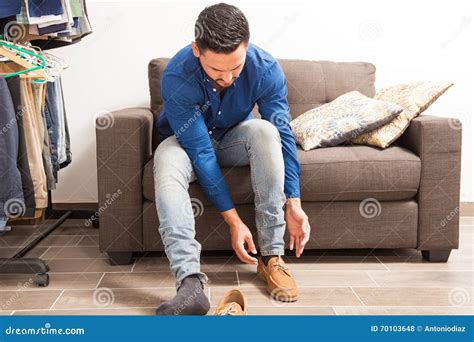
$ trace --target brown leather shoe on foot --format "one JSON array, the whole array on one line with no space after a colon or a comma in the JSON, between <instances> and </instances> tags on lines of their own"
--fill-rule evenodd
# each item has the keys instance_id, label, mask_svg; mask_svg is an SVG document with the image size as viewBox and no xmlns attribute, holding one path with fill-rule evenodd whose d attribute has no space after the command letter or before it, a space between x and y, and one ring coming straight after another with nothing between
<instances>
[{"instance_id":1,"label":"brown leather shoe on foot","mask_svg":"<svg viewBox=\"0 0 474 342\"><path fill-rule=\"evenodd\" d=\"M266 266L260 256L258 260L257 273L266 283L268 293L275 299L284 302L293 302L298 299L299 291L297 286L290 273L288 268L282 258L276 255L269 260Z\"/></svg>"},{"instance_id":2,"label":"brown leather shoe on foot","mask_svg":"<svg viewBox=\"0 0 474 342\"><path fill-rule=\"evenodd\" d=\"M216 308L213 315L247 315L247 299L241 291L236 289L232 289L224 294Z\"/></svg>"}]
</instances>

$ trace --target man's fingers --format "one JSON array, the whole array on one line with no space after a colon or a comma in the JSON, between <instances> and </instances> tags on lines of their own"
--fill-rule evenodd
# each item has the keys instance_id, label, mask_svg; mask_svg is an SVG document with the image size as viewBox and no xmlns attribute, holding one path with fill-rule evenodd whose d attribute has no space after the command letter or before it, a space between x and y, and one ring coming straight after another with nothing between
<instances>
[{"instance_id":1,"label":"man's fingers","mask_svg":"<svg viewBox=\"0 0 474 342\"><path fill-rule=\"evenodd\" d=\"M245 249L243 245L244 244L239 244L236 249L236 252L240 260L245 263L250 264L257 264L257 259L250 256Z\"/></svg>"},{"instance_id":2,"label":"man's fingers","mask_svg":"<svg viewBox=\"0 0 474 342\"><path fill-rule=\"evenodd\" d=\"M309 240L309 235L311 235L307 232L306 232L301 236L299 236L297 249L298 251L298 253L300 256L303 252L304 248L306 244Z\"/></svg>"},{"instance_id":3,"label":"man's fingers","mask_svg":"<svg viewBox=\"0 0 474 342\"><path fill-rule=\"evenodd\" d=\"M307 233L304 233L304 238L303 236L302 242L303 248L309 240L310 235L308 231Z\"/></svg>"},{"instance_id":4,"label":"man's fingers","mask_svg":"<svg viewBox=\"0 0 474 342\"><path fill-rule=\"evenodd\" d=\"M296 256L299 257L300 257L301 243L301 238L302 237L298 236L296 238Z\"/></svg>"},{"instance_id":5,"label":"man's fingers","mask_svg":"<svg viewBox=\"0 0 474 342\"><path fill-rule=\"evenodd\" d=\"M256 249L252 236L250 235L246 240L248 248L249 251L255 254L257 253Z\"/></svg>"},{"instance_id":6,"label":"man's fingers","mask_svg":"<svg viewBox=\"0 0 474 342\"><path fill-rule=\"evenodd\" d=\"M292 235L290 235L289 249L292 250L293 250L295 239L296 238Z\"/></svg>"},{"instance_id":7,"label":"man's fingers","mask_svg":"<svg viewBox=\"0 0 474 342\"><path fill-rule=\"evenodd\" d=\"M309 236L305 234L301 239L300 244L300 255L302 254L306 244L308 242L309 238Z\"/></svg>"}]
</instances>

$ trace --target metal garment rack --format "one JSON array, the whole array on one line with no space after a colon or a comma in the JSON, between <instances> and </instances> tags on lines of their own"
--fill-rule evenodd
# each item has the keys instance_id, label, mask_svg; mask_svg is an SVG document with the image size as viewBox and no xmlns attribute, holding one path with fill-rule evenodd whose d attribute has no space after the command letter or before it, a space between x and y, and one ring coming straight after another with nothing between
<instances>
[{"instance_id":1,"label":"metal garment rack","mask_svg":"<svg viewBox=\"0 0 474 342\"><path fill-rule=\"evenodd\" d=\"M35 285L45 287L49 285L49 266L45 261L39 258L34 258L24 257L27 253L37 245L45 238L64 223L68 218L79 219L91 219L93 228L98 228L99 223L94 211L85 209L76 209L72 208L64 209L53 209L52 203L51 190L48 190L48 206L45 210L45 219L58 219L25 246L18 251L10 258L0 258L0 274L35 274L33 281Z\"/></svg>"}]
</instances>

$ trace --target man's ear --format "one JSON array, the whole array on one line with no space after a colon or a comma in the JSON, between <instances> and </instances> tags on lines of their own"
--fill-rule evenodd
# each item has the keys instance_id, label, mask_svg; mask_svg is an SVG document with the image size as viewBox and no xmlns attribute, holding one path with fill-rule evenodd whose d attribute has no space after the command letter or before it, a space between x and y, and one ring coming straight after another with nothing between
<instances>
[{"instance_id":1,"label":"man's ear","mask_svg":"<svg viewBox=\"0 0 474 342\"><path fill-rule=\"evenodd\" d=\"M200 57L200 52L198 47L195 41L192 42L192 47L193 53L195 57Z\"/></svg>"}]
</instances>

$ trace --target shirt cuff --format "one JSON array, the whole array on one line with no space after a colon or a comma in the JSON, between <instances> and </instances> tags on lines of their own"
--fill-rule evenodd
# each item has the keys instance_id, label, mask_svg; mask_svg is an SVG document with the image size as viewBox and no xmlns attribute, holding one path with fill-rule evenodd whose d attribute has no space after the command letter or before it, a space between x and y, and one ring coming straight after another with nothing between
<instances>
[{"instance_id":1,"label":"shirt cuff","mask_svg":"<svg viewBox=\"0 0 474 342\"><path fill-rule=\"evenodd\" d=\"M285 191L285 195L287 199L290 198L300 198L300 190L298 189L291 191Z\"/></svg>"},{"instance_id":2,"label":"shirt cuff","mask_svg":"<svg viewBox=\"0 0 474 342\"><path fill-rule=\"evenodd\" d=\"M231 198L228 192L223 192L221 193L212 195L212 200L213 204L215 207L219 212L223 212L234 208L235 207Z\"/></svg>"}]
</instances>

